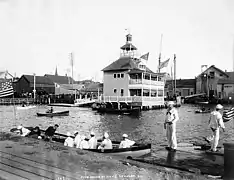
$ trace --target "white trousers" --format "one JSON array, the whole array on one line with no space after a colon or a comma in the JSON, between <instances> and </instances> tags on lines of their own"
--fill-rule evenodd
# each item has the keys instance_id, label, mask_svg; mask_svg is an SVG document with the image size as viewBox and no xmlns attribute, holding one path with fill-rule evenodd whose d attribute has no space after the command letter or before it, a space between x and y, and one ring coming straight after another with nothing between
<instances>
[{"instance_id":1,"label":"white trousers","mask_svg":"<svg viewBox=\"0 0 234 180\"><path fill-rule=\"evenodd\" d=\"M166 126L166 134L168 143L168 147L175 149L177 148L177 144L176 133L176 124L174 123L170 125L168 123Z\"/></svg>"},{"instance_id":2,"label":"white trousers","mask_svg":"<svg viewBox=\"0 0 234 180\"><path fill-rule=\"evenodd\" d=\"M218 127L216 130L212 130L213 136L212 134L212 139L211 150L216 151L217 149L218 144L219 140L219 131L220 131Z\"/></svg>"}]
</instances>

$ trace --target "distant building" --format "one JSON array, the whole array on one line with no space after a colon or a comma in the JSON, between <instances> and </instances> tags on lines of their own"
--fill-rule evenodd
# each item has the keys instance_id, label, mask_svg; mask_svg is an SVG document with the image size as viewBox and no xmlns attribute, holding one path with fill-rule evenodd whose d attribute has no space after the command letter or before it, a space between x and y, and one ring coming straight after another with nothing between
<instances>
[{"instance_id":1,"label":"distant building","mask_svg":"<svg viewBox=\"0 0 234 180\"><path fill-rule=\"evenodd\" d=\"M103 90L103 102L123 102L128 103L133 106L148 106L148 107L164 105L164 73L155 73L148 68L144 62L144 60L138 57L136 52L137 48L132 44L132 35L128 34L126 37L126 44L121 47L122 52L121 53L120 58L109 65L102 70L104 75Z\"/></svg>"},{"instance_id":2,"label":"distant building","mask_svg":"<svg viewBox=\"0 0 234 180\"><path fill-rule=\"evenodd\" d=\"M196 92L196 80L194 79L177 79L176 82L176 94L183 97L195 94ZM167 80L165 86L165 95L168 97L172 97L174 93L175 80Z\"/></svg>"},{"instance_id":3,"label":"distant building","mask_svg":"<svg viewBox=\"0 0 234 180\"><path fill-rule=\"evenodd\" d=\"M0 74L0 83L3 82L8 81L16 78L7 71L1 71Z\"/></svg>"},{"instance_id":4,"label":"distant building","mask_svg":"<svg viewBox=\"0 0 234 180\"><path fill-rule=\"evenodd\" d=\"M226 79L219 79L217 86L217 88L218 98L226 100L229 100L227 99L234 101L234 72L225 72L228 76L228 78ZM230 98L231 96L231 100Z\"/></svg>"},{"instance_id":5,"label":"distant building","mask_svg":"<svg viewBox=\"0 0 234 180\"><path fill-rule=\"evenodd\" d=\"M34 84L34 76L32 75L22 75L16 83L15 81L14 89L16 92L17 96L21 96L24 94L33 94ZM35 76L35 84L36 94L41 95L50 94L54 94L55 92L55 86L53 82L51 80L44 76Z\"/></svg>"}]
</instances>

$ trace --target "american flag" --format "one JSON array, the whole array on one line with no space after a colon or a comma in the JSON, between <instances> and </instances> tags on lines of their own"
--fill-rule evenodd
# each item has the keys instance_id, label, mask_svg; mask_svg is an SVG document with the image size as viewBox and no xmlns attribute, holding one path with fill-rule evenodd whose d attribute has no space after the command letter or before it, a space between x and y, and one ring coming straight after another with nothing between
<instances>
[{"instance_id":1,"label":"american flag","mask_svg":"<svg viewBox=\"0 0 234 180\"><path fill-rule=\"evenodd\" d=\"M232 119L233 117L234 119L234 107L233 107L229 110L224 110L223 115L223 121L226 122Z\"/></svg>"},{"instance_id":2,"label":"american flag","mask_svg":"<svg viewBox=\"0 0 234 180\"><path fill-rule=\"evenodd\" d=\"M10 81L6 81L8 82L4 82L0 84L0 99L2 97L6 97L12 95L13 95L14 91L13 89L12 82Z\"/></svg>"}]
</instances>

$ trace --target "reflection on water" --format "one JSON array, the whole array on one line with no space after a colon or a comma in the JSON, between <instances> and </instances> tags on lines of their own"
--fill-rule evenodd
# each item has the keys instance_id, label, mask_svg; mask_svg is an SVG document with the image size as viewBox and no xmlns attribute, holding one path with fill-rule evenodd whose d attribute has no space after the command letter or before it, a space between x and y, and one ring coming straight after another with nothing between
<instances>
[{"instance_id":1,"label":"reflection on water","mask_svg":"<svg viewBox=\"0 0 234 180\"><path fill-rule=\"evenodd\" d=\"M58 132L61 133L66 133L68 130L72 133L77 130L88 137L89 133L92 129L100 138L104 130L110 133L111 139L116 140L120 140L123 133L127 133L130 137L132 139L138 142L151 142L154 148L157 145L166 144L165 131L163 128L163 124L165 116L166 109L158 110L143 111L139 117L123 115L113 115L107 114L101 115L88 108L76 108L54 107L54 111L66 110L70 110L70 115L63 117L37 117L35 112L45 112L48 107L46 106L38 106L34 109L22 110L17 110L15 107L15 114L13 106L0 106L0 127L2 131L7 131L11 128L21 124L25 126L35 126L39 125L42 129L48 128L47 127L56 123L60 125ZM203 141L203 137L209 135L211 132L208 126L208 118L209 114L195 114L194 112L198 107L186 104L178 108L180 119L177 124L177 138L179 142L184 142ZM233 131L233 121L229 122L225 123L226 127L226 131L221 133L221 143L224 141L234 141Z\"/></svg>"}]
</instances>

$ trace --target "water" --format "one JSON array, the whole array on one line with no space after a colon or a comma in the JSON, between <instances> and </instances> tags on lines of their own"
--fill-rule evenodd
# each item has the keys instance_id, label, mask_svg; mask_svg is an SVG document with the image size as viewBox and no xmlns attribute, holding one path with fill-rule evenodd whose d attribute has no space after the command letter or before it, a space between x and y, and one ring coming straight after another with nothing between
<instances>
[{"instance_id":1,"label":"water","mask_svg":"<svg viewBox=\"0 0 234 180\"><path fill-rule=\"evenodd\" d=\"M139 117L123 115L111 115L109 114L101 115L93 111L89 108L80 108L54 107L54 111L70 110L70 116L58 117L37 117L35 112L44 112L49 108L46 106L38 106L35 108L27 110L18 110L12 106L0 106L0 127L1 131L8 132L11 128L21 124L24 126L38 126L43 129L46 129L47 127L56 123L60 125L60 126L57 132L66 134L68 130L72 133L76 130L89 137L89 131L94 131L97 137L101 137L104 130L105 131L109 132L111 139L116 140L120 140L123 133L128 134L130 138L138 142L151 143L154 149L160 145L166 144L165 131L163 127L166 109L158 110L143 111ZM178 109L180 119L177 124L177 136L178 142L204 142L203 137L210 135L211 131L208 127L208 121L209 113L205 114L195 114L194 112L199 106L184 104ZM224 142L232 142L234 139L234 121L225 122L226 132L221 132L220 145Z\"/></svg>"}]
</instances>

